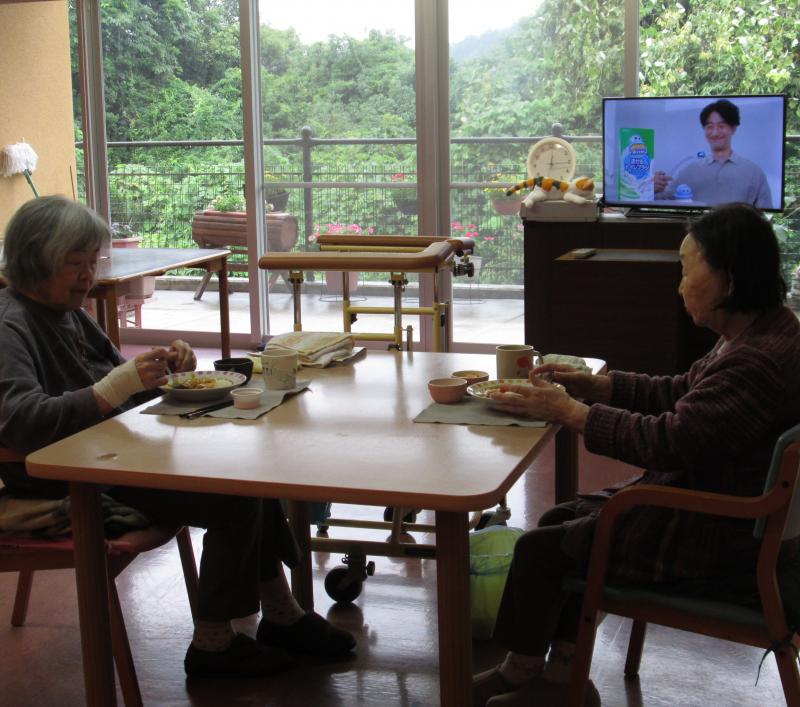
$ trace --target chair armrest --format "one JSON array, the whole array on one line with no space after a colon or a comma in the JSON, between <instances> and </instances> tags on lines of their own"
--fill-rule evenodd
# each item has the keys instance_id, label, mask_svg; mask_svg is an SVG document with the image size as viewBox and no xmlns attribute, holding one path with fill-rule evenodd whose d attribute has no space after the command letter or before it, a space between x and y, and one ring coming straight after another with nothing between
<instances>
[{"instance_id":1,"label":"chair armrest","mask_svg":"<svg viewBox=\"0 0 800 707\"><path fill-rule=\"evenodd\" d=\"M763 495L752 497L744 497L645 484L638 485L622 489L609 499L599 513L590 555L585 595L588 605L596 606L605 578L614 525L621 513L635 506L646 505L727 517L758 519L774 513L789 504L794 488L800 456L800 443L794 442L784 450L779 476L774 485Z\"/></svg>"},{"instance_id":2,"label":"chair armrest","mask_svg":"<svg viewBox=\"0 0 800 707\"><path fill-rule=\"evenodd\" d=\"M23 462L25 459L25 454L18 452L4 446L0 446L0 463L17 462Z\"/></svg>"}]
</instances>

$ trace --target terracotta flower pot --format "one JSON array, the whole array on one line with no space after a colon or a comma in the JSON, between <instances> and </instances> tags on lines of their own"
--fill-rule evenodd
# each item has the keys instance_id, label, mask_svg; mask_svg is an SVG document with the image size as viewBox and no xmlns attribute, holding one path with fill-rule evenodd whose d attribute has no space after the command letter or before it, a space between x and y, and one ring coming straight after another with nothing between
<instances>
[{"instance_id":1,"label":"terracotta flower pot","mask_svg":"<svg viewBox=\"0 0 800 707\"><path fill-rule=\"evenodd\" d=\"M112 248L138 248L143 238L139 236L130 236L132 237L116 238L112 238L111 242Z\"/></svg>"},{"instance_id":2,"label":"terracotta flower pot","mask_svg":"<svg viewBox=\"0 0 800 707\"><path fill-rule=\"evenodd\" d=\"M496 198L492 200L493 207L498 214L503 215L514 215L519 213L520 205L522 201L522 197L517 198Z\"/></svg>"}]
</instances>

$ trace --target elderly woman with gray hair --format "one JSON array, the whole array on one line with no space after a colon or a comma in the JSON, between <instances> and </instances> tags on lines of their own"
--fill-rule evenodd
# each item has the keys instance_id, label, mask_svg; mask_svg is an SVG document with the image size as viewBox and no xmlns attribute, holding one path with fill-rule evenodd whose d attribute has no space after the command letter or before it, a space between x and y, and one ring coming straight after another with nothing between
<instances>
[{"instance_id":1,"label":"elderly woman with gray hair","mask_svg":"<svg viewBox=\"0 0 800 707\"><path fill-rule=\"evenodd\" d=\"M26 454L154 397L169 373L194 370L197 359L187 343L177 339L168 347L158 347L126 361L82 306L94 282L100 249L110 238L108 226L94 212L63 197L51 196L28 201L12 217L5 234L2 272L9 286L0 291L0 444ZM113 499L143 512L155 523L205 527L194 635L184 662L187 675L195 677L262 677L290 667L294 652L332 659L349 653L355 645L354 638L311 611L307 613L293 599L280 562L292 565L298 561L298 549L278 503L273 500L117 487L106 491ZM23 464L3 463L0 472L6 493L29 497L60 498L67 495L67 484L28 477ZM254 614L263 611L256 639L233 633L231 619Z\"/></svg>"}]
</instances>

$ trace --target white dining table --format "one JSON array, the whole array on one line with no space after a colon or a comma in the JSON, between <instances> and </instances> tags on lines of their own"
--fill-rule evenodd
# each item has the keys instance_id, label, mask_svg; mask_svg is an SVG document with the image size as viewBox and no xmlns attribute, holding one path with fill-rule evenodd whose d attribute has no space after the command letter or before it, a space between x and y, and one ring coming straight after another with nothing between
<instances>
[{"instance_id":1,"label":"white dining table","mask_svg":"<svg viewBox=\"0 0 800 707\"><path fill-rule=\"evenodd\" d=\"M508 491L550 441L556 438L556 500L564 500L574 494L577 482L577 435L552 425L540 427L413 423L413 418L431 403L426 381L468 368L494 372L494 356L471 354L369 351L365 357L348 366L302 370L299 376L312 378L308 390L292 397L256 421L205 417L187 421L175 416L140 414L145 404L37 451L25 459L29 475L71 482L77 584L87 705L108 707L115 704L115 695L99 493L102 486L119 485L289 499L297 512L293 526L304 549L310 547L305 501L324 501L435 510L440 690L442 707L471 705L471 629L469 611L469 512L491 507ZM313 604L310 552L306 552L300 568L293 575L293 590L307 609ZM604 361L587 359L594 372L604 370Z\"/></svg>"}]
</instances>

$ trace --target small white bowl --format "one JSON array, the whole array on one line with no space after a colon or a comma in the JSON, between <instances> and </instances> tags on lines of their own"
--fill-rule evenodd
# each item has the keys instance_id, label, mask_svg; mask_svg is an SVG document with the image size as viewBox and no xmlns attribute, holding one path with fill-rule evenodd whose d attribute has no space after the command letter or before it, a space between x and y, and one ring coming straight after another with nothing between
<instances>
[{"instance_id":1,"label":"small white bowl","mask_svg":"<svg viewBox=\"0 0 800 707\"><path fill-rule=\"evenodd\" d=\"M234 407L240 409L253 409L259 407L261 401L262 389L251 387L239 388L230 392L234 402Z\"/></svg>"}]
</instances>

